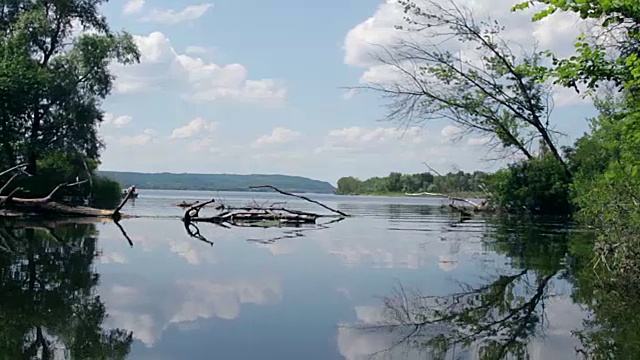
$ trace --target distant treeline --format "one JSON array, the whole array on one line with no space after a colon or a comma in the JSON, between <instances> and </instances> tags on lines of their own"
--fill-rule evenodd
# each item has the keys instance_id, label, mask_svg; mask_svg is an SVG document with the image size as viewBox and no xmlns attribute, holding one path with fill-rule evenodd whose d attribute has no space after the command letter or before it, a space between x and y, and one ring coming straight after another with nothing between
<instances>
[{"instance_id":1,"label":"distant treeline","mask_svg":"<svg viewBox=\"0 0 640 360\"><path fill-rule=\"evenodd\" d=\"M252 174L248 175L226 174L187 174L165 173L147 173L104 171L98 173L118 182L124 187L134 185L139 188L146 189L181 190L233 191L247 191L251 186L270 185L277 187L284 191L314 193L335 193L335 188L327 182L296 176L269 174Z\"/></svg>"},{"instance_id":2,"label":"distant treeline","mask_svg":"<svg viewBox=\"0 0 640 360\"><path fill-rule=\"evenodd\" d=\"M396 193L414 193L423 192L446 193L477 192L481 192L482 188L489 176L489 174L477 171L472 173L468 173L460 171L455 173L450 173L440 176L429 173L403 174L394 171L385 177L376 177L370 178L364 181L353 177L344 177L339 179L337 185L337 194L373 194Z\"/></svg>"}]
</instances>

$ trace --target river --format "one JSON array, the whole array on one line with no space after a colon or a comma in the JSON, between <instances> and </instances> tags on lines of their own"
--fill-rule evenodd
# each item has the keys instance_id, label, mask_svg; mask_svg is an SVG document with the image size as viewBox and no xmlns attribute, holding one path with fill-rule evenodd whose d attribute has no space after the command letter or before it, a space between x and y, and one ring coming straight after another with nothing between
<instances>
[{"instance_id":1,"label":"river","mask_svg":"<svg viewBox=\"0 0 640 360\"><path fill-rule=\"evenodd\" d=\"M121 229L112 222L92 224L35 224L5 223L0 227L5 249L1 252L0 317L2 329L1 358L16 359L48 351L57 358L204 359L457 359L498 358L527 353L531 359L575 359L582 342L571 332L581 330L588 313L578 299L579 290L568 252L569 244L582 234L564 223L549 219L532 223L511 219L465 219L448 211L439 199L306 195L354 216L325 226L298 229L226 228L206 223L197 226L207 242L189 236L179 218L184 210L174 205L183 200L206 200L214 197L233 204L285 201L288 208L324 212L313 204L270 193L242 193L142 190L138 199L124 208L123 212L141 217L120 221Z\"/></svg>"}]
</instances>

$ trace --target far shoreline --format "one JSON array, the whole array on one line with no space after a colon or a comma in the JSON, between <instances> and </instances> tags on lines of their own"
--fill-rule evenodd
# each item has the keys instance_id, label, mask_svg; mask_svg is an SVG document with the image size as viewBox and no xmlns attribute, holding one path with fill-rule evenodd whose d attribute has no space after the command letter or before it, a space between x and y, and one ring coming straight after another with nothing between
<instances>
[{"instance_id":1,"label":"far shoreline","mask_svg":"<svg viewBox=\"0 0 640 360\"><path fill-rule=\"evenodd\" d=\"M486 198L486 194L475 192L456 192L448 194L439 195L431 194L420 194L412 195L401 192L381 192L369 193L347 194L324 192L296 191L297 190L284 188L281 190L292 192L299 194L307 194L330 195L347 196L370 197L395 197L418 198L436 198L445 199L448 197L446 196L473 199ZM206 192L229 192L252 193L278 193L270 190L233 189L187 189L165 188L149 188L136 186L136 190L148 190L171 191L189 191L195 192L199 191Z\"/></svg>"}]
</instances>

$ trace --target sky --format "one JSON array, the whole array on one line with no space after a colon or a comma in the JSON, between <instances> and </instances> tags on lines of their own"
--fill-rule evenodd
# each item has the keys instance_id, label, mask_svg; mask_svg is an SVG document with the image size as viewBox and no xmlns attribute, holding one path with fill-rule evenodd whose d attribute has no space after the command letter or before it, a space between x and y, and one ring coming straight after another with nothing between
<instances>
[{"instance_id":1,"label":"sky","mask_svg":"<svg viewBox=\"0 0 640 360\"><path fill-rule=\"evenodd\" d=\"M385 120L386 102L377 94L350 91L346 88L372 81L384 81L394 74L371 58L380 46L391 45L404 35L393 27L403 22L403 13L396 0L327 0L320 2L285 0L219 0L214 2L151 0L112 0L101 8L115 31L125 30L133 35L142 55L140 64L126 66L112 64L112 71L116 77L114 91L104 102L105 118L99 132L106 144L101 156L103 170L154 172L229 173L274 173L305 176L334 183L342 176L370 177L387 175L391 171L410 173L425 171L424 161L441 173L460 169L466 171L492 171L504 165L484 144L487 139L473 134L460 138L460 129L441 120L408 127ZM489 16L506 26L505 36L523 46L550 49L560 55L570 55L574 39L585 26L580 20L565 14L556 15L535 24L530 21L532 12L513 14L509 10L516 0L456 0L457 4L470 6L478 18ZM552 121L566 136L559 141L568 143L588 129L585 117L594 115L590 102L565 89L556 89Z\"/></svg>"}]
</instances>

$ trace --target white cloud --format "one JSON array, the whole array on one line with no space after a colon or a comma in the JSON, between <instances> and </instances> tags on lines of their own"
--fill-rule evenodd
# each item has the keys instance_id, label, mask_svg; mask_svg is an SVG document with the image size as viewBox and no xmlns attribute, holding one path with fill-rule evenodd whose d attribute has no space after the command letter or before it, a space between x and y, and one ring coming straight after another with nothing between
<instances>
[{"instance_id":1,"label":"white cloud","mask_svg":"<svg viewBox=\"0 0 640 360\"><path fill-rule=\"evenodd\" d=\"M102 124L105 125L109 126L113 126L117 128L122 128L129 124L132 120L132 117L127 115L117 116L117 118L114 114L110 113L105 113L104 115Z\"/></svg>"},{"instance_id":2,"label":"white cloud","mask_svg":"<svg viewBox=\"0 0 640 360\"><path fill-rule=\"evenodd\" d=\"M105 137L105 140L110 141L108 140L113 140L117 143L124 146L134 146L145 145L150 143L154 141L158 135L156 131L152 129L145 129L143 132L137 135L116 137Z\"/></svg>"},{"instance_id":3,"label":"white cloud","mask_svg":"<svg viewBox=\"0 0 640 360\"><path fill-rule=\"evenodd\" d=\"M370 128L355 126L339 129L330 131L326 137L324 143L320 147L316 148L316 153L331 151L360 150L374 150L376 149L384 151L384 147L380 147L380 145L405 145L409 146L423 143L427 134L426 132L417 127L401 128L382 127L374 128Z\"/></svg>"},{"instance_id":4,"label":"white cloud","mask_svg":"<svg viewBox=\"0 0 640 360\"><path fill-rule=\"evenodd\" d=\"M455 139L461 135L462 131L463 130L459 127L454 125L447 125L441 130L441 134L445 141L451 141Z\"/></svg>"},{"instance_id":5,"label":"white cloud","mask_svg":"<svg viewBox=\"0 0 640 360\"><path fill-rule=\"evenodd\" d=\"M568 106L582 105L587 104L592 101L591 97L587 96L587 92L585 88L581 86L579 94L575 89L571 88L556 86L554 90L553 99L555 106L561 107Z\"/></svg>"},{"instance_id":6,"label":"white cloud","mask_svg":"<svg viewBox=\"0 0 640 360\"><path fill-rule=\"evenodd\" d=\"M184 99L196 103L200 103L221 100L230 100L259 103L266 105L278 106L283 104L286 96L286 90L282 82L274 79L249 79L247 69L241 64L220 65L184 54L179 54L172 45L170 40L163 33L153 32L146 36L133 36L141 52L141 64L131 66L113 65L113 71L116 76L115 89L117 93L138 93L146 91L165 91L169 89L179 91Z\"/></svg>"},{"instance_id":7,"label":"white cloud","mask_svg":"<svg viewBox=\"0 0 640 360\"><path fill-rule=\"evenodd\" d=\"M152 9L149 14L141 18L141 21L146 22L169 24L175 24L187 21L194 20L201 18L209 9L213 7L213 3L202 3L204 4L190 5L179 11L171 9Z\"/></svg>"},{"instance_id":8,"label":"white cloud","mask_svg":"<svg viewBox=\"0 0 640 360\"><path fill-rule=\"evenodd\" d=\"M253 145L255 147L260 147L268 145L277 144L287 143L299 137L302 133L295 131L282 127L278 127L273 129L271 133L263 135L256 139Z\"/></svg>"},{"instance_id":9,"label":"white cloud","mask_svg":"<svg viewBox=\"0 0 640 360\"><path fill-rule=\"evenodd\" d=\"M209 48L201 46L190 45L185 48L185 53L195 55L207 55L209 56L214 55L214 49Z\"/></svg>"},{"instance_id":10,"label":"white cloud","mask_svg":"<svg viewBox=\"0 0 640 360\"><path fill-rule=\"evenodd\" d=\"M104 264L115 263L120 264L124 264L128 262L126 257L122 253L116 252L109 252L111 253L102 254L99 258L100 262Z\"/></svg>"},{"instance_id":11,"label":"white cloud","mask_svg":"<svg viewBox=\"0 0 640 360\"><path fill-rule=\"evenodd\" d=\"M485 19L490 15L492 20L496 20L506 27L503 37L514 45L516 50L520 44L526 49L532 49L536 42L539 49L549 49L559 56L565 56L573 52L573 43L578 33L589 28L589 23L583 21L573 14L555 14L539 22L532 22L531 17L534 10L511 12L510 8L521 0L509 0L501 2L490 0L456 0L456 5L469 7L478 21ZM396 25L406 25L405 16L402 5L396 0L387 0L378 6L373 15L348 31L344 40L344 62L349 65L360 67L365 69L360 79L361 83L385 83L398 78L398 72L391 67L382 64L374 57L385 55L384 48L391 49L401 41L411 39L418 40L426 34L395 29ZM439 39L429 36L429 40L439 44L440 48L463 54L471 51L453 37ZM423 8L427 7L424 1L417 0L416 3ZM446 7L451 6L447 1L435 1ZM565 102L558 102L557 106L564 106Z\"/></svg>"},{"instance_id":12,"label":"white cloud","mask_svg":"<svg viewBox=\"0 0 640 360\"><path fill-rule=\"evenodd\" d=\"M145 4L145 0L128 0L125 4L123 8L123 14L128 15L139 13L142 11Z\"/></svg>"},{"instance_id":13,"label":"white cloud","mask_svg":"<svg viewBox=\"0 0 640 360\"><path fill-rule=\"evenodd\" d=\"M478 138L470 138L467 140L467 144L473 146L480 146L485 145L491 141L491 138L487 137L482 137Z\"/></svg>"},{"instance_id":14,"label":"white cloud","mask_svg":"<svg viewBox=\"0 0 640 360\"><path fill-rule=\"evenodd\" d=\"M422 162L426 161L440 171L448 171L456 166L466 171L482 170L489 171L501 166L501 162L483 162L482 157L487 155L465 142L453 143L445 140L440 131L427 131L417 127L404 128L388 127L364 127L354 126L334 129L321 133L314 132L294 137L286 131L269 132L259 146L255 144L259 137L247 132L235 137L222 128L222 122L217 127L208 121L193 119L155 137L144 133L127 137L105 136L107 146L102 156L102 169L109 170L155 172L159 171L180 172L210 172L213 167L221 172L238 173L281 173L298 175L335 182L339 177L350 175L364 178L386 174L390 171L413 173L423 171ZM134 153L121 144L138 144ZM202 154L202 156L185 156L185 152ZM326 164L320 167L315 166L309 167L309 163ZM392 168L383 167L379 164L393 164ZM292 142L279 142L288 139Z\"/></svg>"},{"instance_id":15,"label":"white cloud","mask_svg":"<svg viewBox=\"0 0 640 360\"><path fill-rule=\"evenodd\" d=\"M217 122L210 121L206 121L200 118L195 118L184 126L174 129L171 134L170 138L174 139L187 138L193 137L196 135L202 135L213 132L218 126Z\"/></svg>"}]
</instances>

